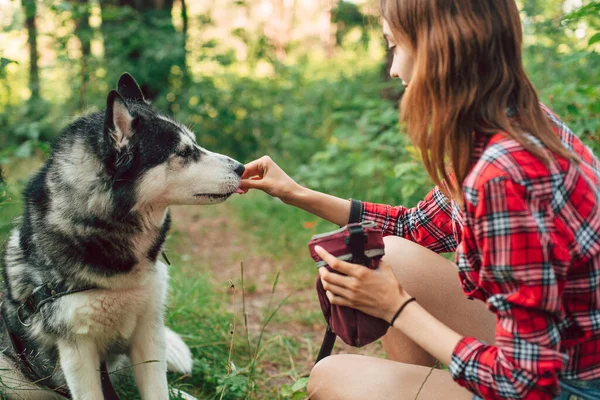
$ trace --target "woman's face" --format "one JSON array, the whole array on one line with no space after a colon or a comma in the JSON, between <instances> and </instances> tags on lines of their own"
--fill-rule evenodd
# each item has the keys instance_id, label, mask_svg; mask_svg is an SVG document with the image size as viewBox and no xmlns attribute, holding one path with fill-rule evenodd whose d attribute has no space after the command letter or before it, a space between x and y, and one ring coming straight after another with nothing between
<instances>
[{"instance_id":1,"label":"woman's face","mask_svg":"<svg viewBox=\"0 0 600 400\"><path fill-rule=\"evenodd\" d=\"M395 40L388 22L384 18L383 23L383 33L388 43L388 48L393 50L393 62L390 71L390 76L393 78L398 78L402 80L404 86L408 86L412 76L414 63L414 59L412 54L406 47Z\"/></svg>"}]
</instances>

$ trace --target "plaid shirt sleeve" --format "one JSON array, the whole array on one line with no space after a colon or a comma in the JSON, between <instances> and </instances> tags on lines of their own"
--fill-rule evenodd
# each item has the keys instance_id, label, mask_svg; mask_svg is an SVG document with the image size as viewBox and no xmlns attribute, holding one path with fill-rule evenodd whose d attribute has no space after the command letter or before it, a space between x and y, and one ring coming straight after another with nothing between
<instances>
[{"instance_id":1,"label":"plaid shirt sleeve","mask_svg":"<svg viewBox=\"0 0 600 400\"><path fill-rule=\"evenodd\" d=\"M560 336L557 321L562 308L562 294L564 287L564 278L558 277L550 259L553 250L550 232L555 232L552 216L527 193L525 188L506 177L502 176L493 178L475 188L465 190L465 224L462 249L472 249L460 255L458 264L479 272L479 288L487 293L487 306L497 315L496 346L491 346L469 337L463 338L454 350L449 368L453 377L459 384L486 399L550 399L555 397L559 390L557 377L566 361L565 356L559 352Z\"/></svg>"},{"instance_id":2,"label":"plaid shirt sleeve","mask_svg":"<svg viewBox=\"0 0 600 400\"><path fill-rule=\"evenodd\" d=\"M412 241L437 253L450 252L455 251L460 241L462 227L458 207L443 194L437 186L422 199L415 208L408 208L401 206L393 207L389 205L362 202L361 220L370 220L375 222L382 228L384 235L392 235L399 236Z\"/></svg>"}]
</instances>

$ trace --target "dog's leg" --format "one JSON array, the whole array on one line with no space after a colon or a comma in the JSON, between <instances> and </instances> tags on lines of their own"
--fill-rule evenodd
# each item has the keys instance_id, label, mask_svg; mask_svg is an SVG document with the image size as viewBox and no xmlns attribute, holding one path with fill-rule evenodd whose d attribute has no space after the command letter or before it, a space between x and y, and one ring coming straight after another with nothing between
<instances>
[{"instance_id":1,"label":"dog's leg","mask_svg":"<svg viewBox=\"0 0 600 400\"><path fill-rule=\"evenodd\" d=\"M169 398L168 391L166 353L165 328L162 322L162 317L155 316L154 318L150 318L143 316L135 331L132 341L132 346L130 355L136 384L143 400L166 400Z\"/></svg>"},{"instance_id":2,"label":"dog's leg","mask_svg":"<svg viewBox=\"0 0 600 400\"><path fill-rule=\"evenodd\" d=\"M95 400L103 398L100 375L100 357L95 344L88 340L84 340L76 342L68 342L64 340L58 340L58 347L61 367L63 371L70 391L74 400Z\"/></svg>"}]
</instances>

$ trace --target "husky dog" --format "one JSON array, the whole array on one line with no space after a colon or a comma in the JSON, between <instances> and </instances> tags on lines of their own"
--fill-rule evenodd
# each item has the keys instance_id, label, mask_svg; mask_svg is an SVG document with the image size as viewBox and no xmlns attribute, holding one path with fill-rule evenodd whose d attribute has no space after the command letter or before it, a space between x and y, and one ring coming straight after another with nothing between
<instances>
[{"instance_id":1,"label":"husky dog","mask_svg":"<svg viewBox=\"0 0 600 400\"><path fill-rule=\"evenodd\" d=\"M108 95L106 110L81 117L68 126L57 140L47 161L24 191L24 211L18 227L11 232L2 257L4 281L0 341L0 393L9 398L34 399L62 398L58 393L77 399L103 399L103 382L100 365L107 365L110 372L118 359L128 356L135 380L143 399L168 399L167 368L183 373L191 373L192 363L190 350L179 336L165 327L163 322L168 274L166 265L158 259L170 224L168 205L195 205L220 203L237 191L244 166L235 160L199 147L193 134L184 126L160 114L146 102L138 85L129 74L122 74L117 89Z\"/></svg>"}]
</instances>

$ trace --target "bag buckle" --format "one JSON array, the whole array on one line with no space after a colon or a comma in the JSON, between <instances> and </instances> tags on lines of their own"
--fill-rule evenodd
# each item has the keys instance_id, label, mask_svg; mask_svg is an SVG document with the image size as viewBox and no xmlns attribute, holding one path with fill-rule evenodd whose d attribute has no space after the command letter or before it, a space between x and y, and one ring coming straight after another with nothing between
<instances>
[{"instance_id":1,"label":"bag buckle","mask_svg":"<svg viewBox=\"0 0 600 400\"><path fill-rule=\"evenodd\" d=\"M365 243L367 240L367 236L365 235L363 227L360 225L348 226L349 236L345 239L345 243L349 246L352 254L352 262L360 265L368 266L369 258L365 254Z\"/></svg>"}]
</instances>

